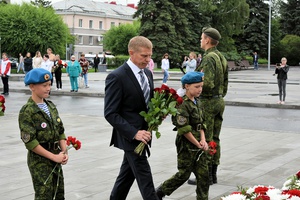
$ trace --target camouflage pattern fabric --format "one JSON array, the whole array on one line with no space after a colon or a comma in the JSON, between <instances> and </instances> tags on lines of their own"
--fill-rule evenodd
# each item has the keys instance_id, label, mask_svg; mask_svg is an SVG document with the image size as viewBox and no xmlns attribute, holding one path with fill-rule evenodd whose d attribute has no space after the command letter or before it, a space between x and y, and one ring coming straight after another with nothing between
<instances>
[{"instance_id":1,"label":"camouflage pattern fabric","mask_svg":"<svg viewBox=\"0 0 300 200\"><path fill-rule=\"evenodd\" d=\"M39 108L35 102L30 97L28 101L21 109L19 115L19 126L21 134L21 138L25 145L28 150L27 162L32 179L35 192L35 200L46 200L53 199L54 193L56 189L57 182L58 172L61 167L59 164L55 171L50 177L46 184L44 183L56 164L52 161L31 151L34 148L41 143L53 142L66 139L64 132L63 124L58 114L58 112L54 104L50 101L44 100L48 107L51 117L51 118L43 111ZM64 199L64 185L62 169L58 175L60 176L58 190L56 197L57 200ZM52 153L57 154L61 151L60 150L51 150Z\"/></svg>"},{"instance_id":2,"label":"camouflage pattern fabric","mask_svg":"<svg viewBox=\"0 0 300 200\"><path fill-rule=\"evenodd\" d=\"M200 97L202 107L206 121L207 126L207 130L205 133L207 141L214 140L218 145L217 149L217 153L213 156L211 164L219 165L220 159L220 139L219 137L221 129L223 118L223 113L225 108L225 104L223 98L227 94L228 84L228 66L227 61L223 55L218 51L216 47L212 47L206 51L201 62L196 71L200 71L204 72L204 83L203 90Z\"/></svg>"},{"instance_id":3,"label":"camouflage pattern fabric","mask_svg":"<svg viewBox=\"0 0 300 200\"><path fill-rule=\"evenodd\" d=\"M198 161L199 154L203 151L199 149L185 138L184 134L191 132L198 141L200 141L200 131L195 130L195 124L201 124L202 129L206 129L205 123L200 106L200 100L196 98L198 103L196 105L190 100L185 96L183 96L184 101L178 109L179 114L172 118L172 122L176 127L178 131L176 140L177 154L177 164L178 172L169 179L164 182L161 186L161 188L164 194L169 195L188 180L191 173L195 174L197 181L197 186L196 191L198 200L207 200L208 198L209 183L208 182L208 175L207 154L204 152Z\"/></svg>"}]
</instances>

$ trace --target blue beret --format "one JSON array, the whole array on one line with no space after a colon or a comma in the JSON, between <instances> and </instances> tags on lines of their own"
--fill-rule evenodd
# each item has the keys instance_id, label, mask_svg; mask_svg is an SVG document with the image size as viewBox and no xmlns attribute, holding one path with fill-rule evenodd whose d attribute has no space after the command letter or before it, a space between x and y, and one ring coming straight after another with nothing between
<instances>
[{"instance_id":1,"label":"blue beret","mask_svg":"<svg viewBox=\"0 0 300 200\"><path fill-rule=\"evenodd\" d=\"M37 84L46 82L52 79L52 76L50 72L49 71L42 68L37 68L30 70L26 75L24 81L25 85L33 84Z\"/></svg>"},{"instance_id":2,"label":"blue beret","mask_svg":"<svg viewBox=\"0 0 300 200\"><path fill-rule=\"evenodd\" d=\"M181 79L181 81L183 85L186 84L198 83L203 81L204 77L204 73L200 72L189 72L185 74Z\"/></svg>"}]
</instances>

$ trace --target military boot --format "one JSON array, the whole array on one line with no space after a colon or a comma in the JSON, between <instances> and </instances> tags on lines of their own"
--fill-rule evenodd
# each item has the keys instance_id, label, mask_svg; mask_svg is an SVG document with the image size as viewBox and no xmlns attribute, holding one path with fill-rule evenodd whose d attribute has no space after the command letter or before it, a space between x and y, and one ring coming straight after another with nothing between
<instances>
[{"instance_id":1,"label":"military boot","mask_svg":"<svg viewBox=\"0 0 300 200\"><path fill-rule=\"evenodd\" d=\"M157 196L159 200L162 200L163 197L165 197L165 195L162 190L161 185L157 188L156 189L155 191Z\"/></svg>"},{"instance_id":2,"label":"military boot","mask_svg":"<svg viewBox=\"0 0 300 200\"><path fill-rule=\"evenodd\" d=\"M209 174L209 185L213 185L213 178L212 169L212 165L209 164L208 166Z\"/></svg>"},{"instance_id":3,"label":"military boot","mask_svg":"<svg viewBox=\"0 0 300 200\"><path fill-rule=\"evenodd\" d=\"M216 184L217 182L217 171L218 165L213 164L212 167L212 180L213 184Z\"/></svg>"},{"instance_id":4,"label":"military boot","mask_svg":"<svg viewBox=\"0 0 300 200\"><path fill-rule=\"evenodd\" d=\"M189 178L188 182L187 183L191 185L196 185L196 178Z\"/></svg>"}]
</instances>

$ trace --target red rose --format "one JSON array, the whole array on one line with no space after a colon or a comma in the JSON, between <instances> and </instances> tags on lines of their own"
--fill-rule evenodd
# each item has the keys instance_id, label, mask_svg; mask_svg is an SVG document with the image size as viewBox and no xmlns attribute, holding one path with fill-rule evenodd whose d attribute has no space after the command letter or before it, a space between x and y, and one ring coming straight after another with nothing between
<instances>
[{"instance_id":1,"label":"red rose","mask_svg":"<svg viewBox=\"0 0 300 200\"><path fill-rule=\"evenodd\" d=\"M6 108L4 104L1 105L2 111L4 113Z\"/></svg>"},{"instance_id":2,"label":"red rose","mask_svg":"<svg viewBox=\"0 0 300 200\"><path fill-rule=\"evenodd\" d=\"M179 96L176 100L178 105L181 105L183 103L183 99L180 97Z\"/></svg>"},{"instance_id":3,"label":"red rose","mask_svg":"<svg viewBox=\"0 0 300 200\"><path fill-rule=\"evenodd\" d=\"M169 90L172 95L177 95L176 89L175 91L172 87L170 90Z\"/></svg>"},{"instance_id":4,"label":"red rose","mask_svg":"<svg viewBox=\"0 0 300 200\"><path fill-rule=\"evenodd\" d=\"M170 89L167 85L163 84L162 83L161 90L161 91L165 91L166 94L169 94L170 93Z\"/></svg>"},{"instance_id":5,"label":"red rose","mask_svg":"<svg viewBox=\"0 0 300 200\"><path fill-rule=\"evenodd\" d=\"M5 102L5 97L1 95L0 96L0 101L3 105Z\"/></svg>"}]
</instances>

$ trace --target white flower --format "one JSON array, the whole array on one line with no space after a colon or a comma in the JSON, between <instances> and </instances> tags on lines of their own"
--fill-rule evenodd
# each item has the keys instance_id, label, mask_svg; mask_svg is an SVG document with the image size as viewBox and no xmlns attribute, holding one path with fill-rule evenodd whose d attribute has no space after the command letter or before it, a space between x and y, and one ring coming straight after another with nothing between
<instances>
[{"instance_id":1,"label":"white flower","mask_svg":"<svg viewBox=\"0 0 300 200\"><path fill-rule=\"evenodd\" d=\"M296 196L292 196L292 197L288 199L290 200L300 200L300 198Z\"/></svg>"},{"instance_id":2,"label":"white flower","mask_svg":"<svg viewBox=\"0 0 300 200\"><path fill-rule=\"evenodd\" d=\"M285 182L283 185L282 190L289 190L290 188L290 184L291 186L292 181L293 180L289 179L286 181Z\"/></svg>"},{"instance_id":3,"label":"white flower","mask_svg":"<svg viewBox=\"0 0 300 200\"><path fill-rule=\"evenodd\" d=\"M245 196L241 194L234 194L224 197L220 198L223 200L246 200L246 196Z\"/></svg>"},{"instance_id":4,"label":"white flower","mask_svg":"<svg viewBox=\"0 0 300 200\"><path fill-rule=\"evenodd\" d=\"M277 189L269 189L266 193L270 198L272 200L283 200L287 199L289 195L282 195L282 194L281 190Z\"/></svg>"}]
</instances>

